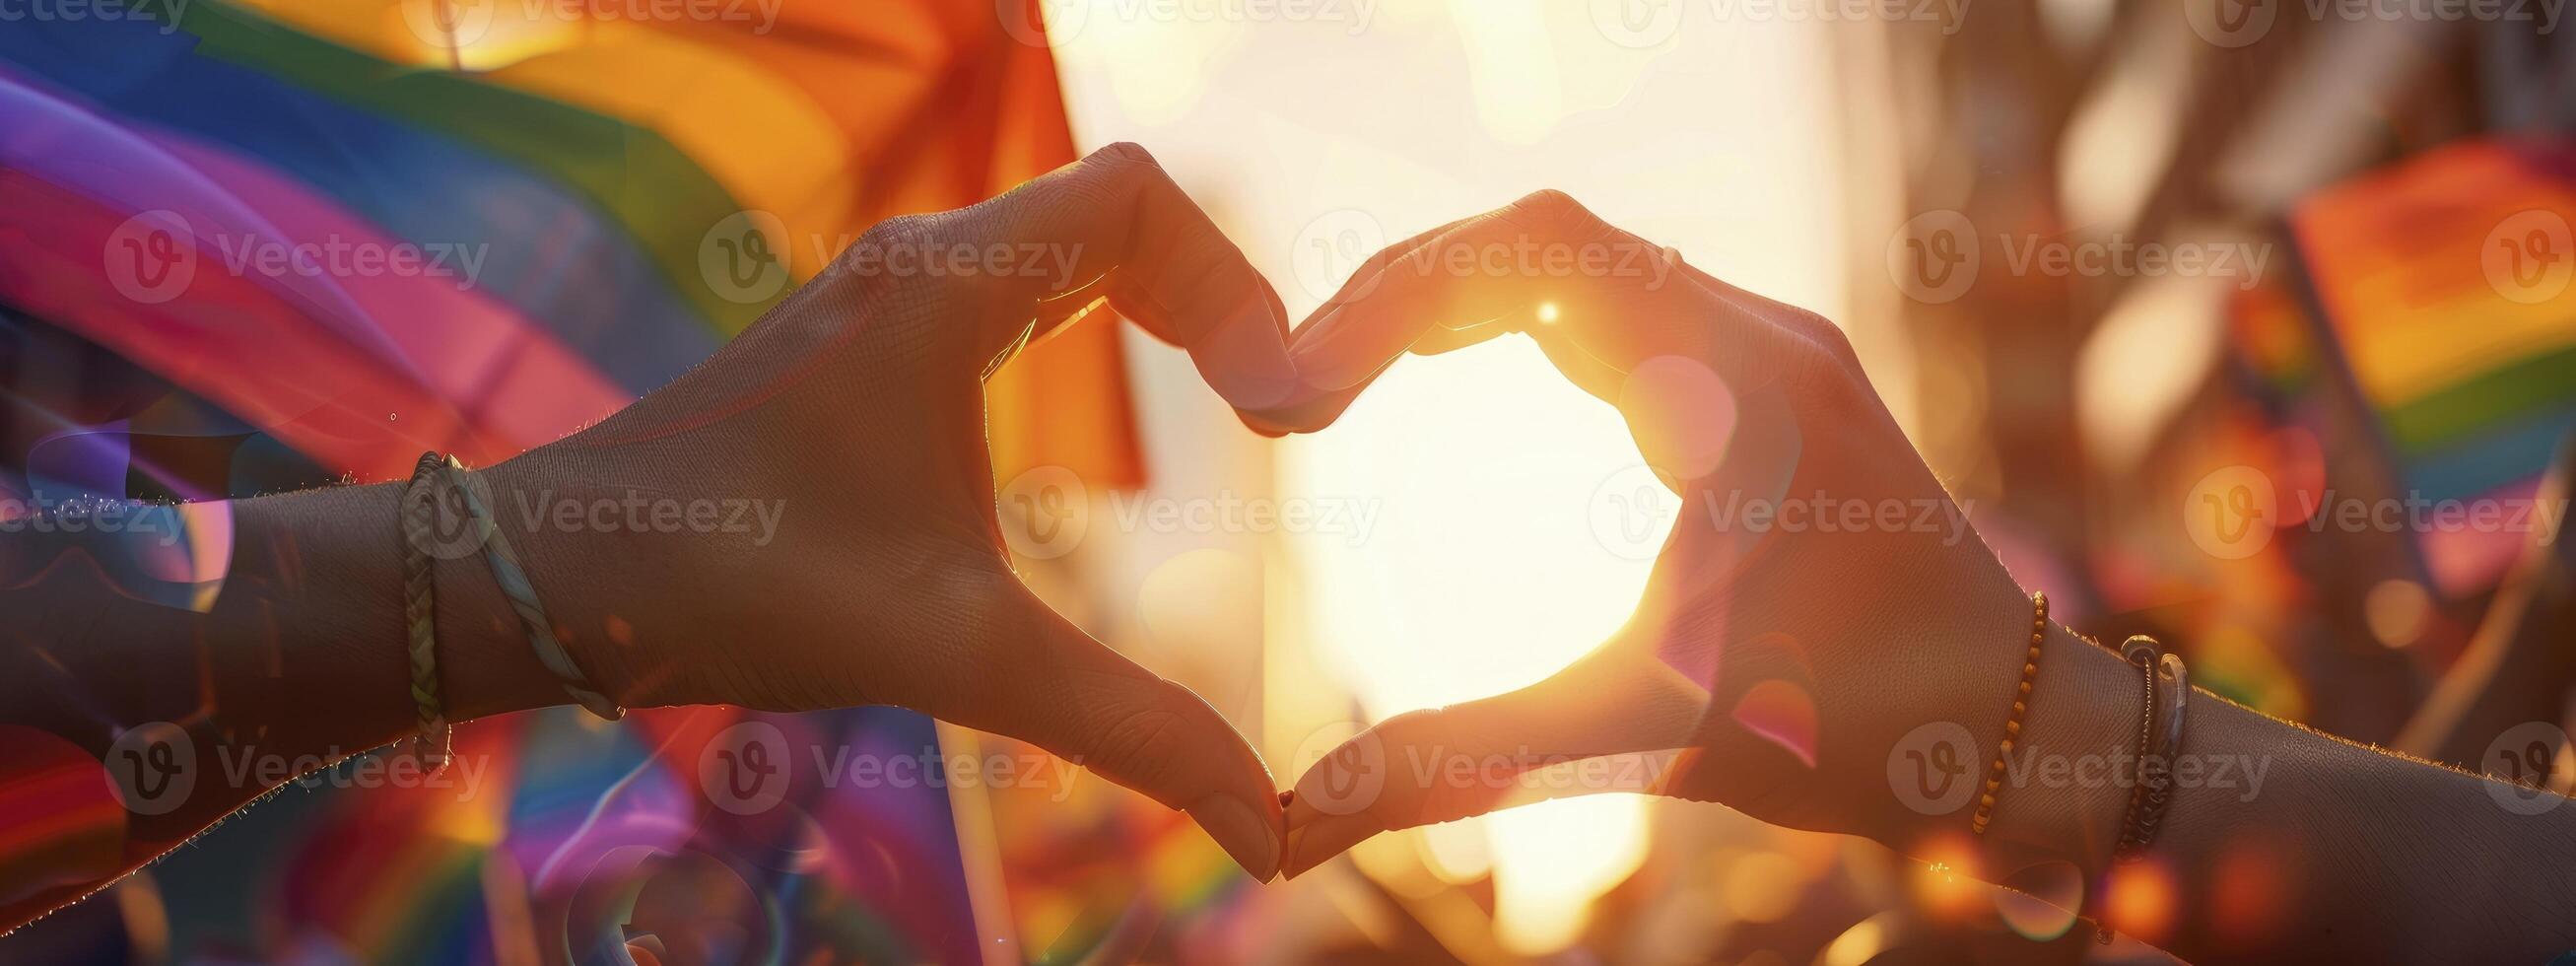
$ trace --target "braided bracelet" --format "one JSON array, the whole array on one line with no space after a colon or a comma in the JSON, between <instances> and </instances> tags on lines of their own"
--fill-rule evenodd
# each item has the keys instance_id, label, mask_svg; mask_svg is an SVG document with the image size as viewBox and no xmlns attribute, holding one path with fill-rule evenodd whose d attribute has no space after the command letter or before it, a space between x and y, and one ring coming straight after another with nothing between
<instances>
[{"instance_id":1,"label":"braided bracelet","mask_svg":"<svg viewBox=\"0 0 2576 966\"><path fill-rule=\"evenodd\" d=\"M539 661L556 677L566 693L587 710L607 721L622 719L626 710L593 686L555 634L522 564L499 526L491 522L491 514L479 495L468 485L463 466L451 455L440 465L449 486L460 496L464 509L471 519L488 524L482 527L484 555L498 583L510 601Z\"/></svg>"},{"instance_id":2,"label":"braided bracelet","mask_svg":"<svg viewBox=\"0 0 2576 966\"><path fill-rule=\"evenodd\" d=\"M2005 736L1991 765L1976 809L1972 817L1972 832L1983 836L1990 824L1997 795L2001 788L2015 739L2019 736L2033 690L2046 629L2049 604L2044 591L2031 594L2034 612L2025 664L2007 722Z\"/></svg>"},{"instance_id":3,"label":"braided bracelet","mask_svg":"<svg viewBox=\"0 0 2576 966\"><path fill-rule=\"evenodd\" d=\"M436 494L429 478L440 462L435 452L422 454L399 500L397 515L405 538L405 583L404 612L407 625L410 689L415 704L418 733L410 743L411 754L432 774L442 770L449 760L451 729L443 711L438 684L435 647L435 600L432 559L430 553Z\"/></svg>"}]
</instances>

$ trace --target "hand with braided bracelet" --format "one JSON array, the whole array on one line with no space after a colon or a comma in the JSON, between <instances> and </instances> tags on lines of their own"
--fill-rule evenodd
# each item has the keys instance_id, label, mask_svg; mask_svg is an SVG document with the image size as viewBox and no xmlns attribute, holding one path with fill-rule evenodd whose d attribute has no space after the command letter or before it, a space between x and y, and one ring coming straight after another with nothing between
<instances>
[{"instance_id":1,"label":"hand with braided bracelet","mask_svg":"<svg viewBox=\"0 0 2576 966\"><path fill-rule=\"evenodd\" d=\"M1255 878L1277 868L1282 816L1270 773L1233 725L1197 695L1118 654L1048 608L1015 576L998 529L981 379L1031 340L1102 305L1191 353L1210 385L1262 432L1279 433L1308 400L1285 355L1285 316L1276 294L1143 149L1117 144L978 206L880 223L834 265L685 377L576 434L469 476L523 568L582 683L607 701L633 707L718 703L780 712L884 703L1029 741L1192 816ZM126 728L154 720L179 723L203 764L224 756L324 762L405 737L417 724L404 636L405 547L395 524L401 482L231 501L234 542L221 593L204 612L132 602L95 569L50 562L113 556L113 534L13 534L0 608L12 616L0 657L0 732L49 736L99 758ZM543 664L480 552L435 555L435 645L444 717L457 721L571 702L561 675ZM0 930L82 895L172 847L291 776L200 767L183 804L130 818L122 847L0 878ZM675 501L750 499L780 508L774 533L665 533L563 526L522 516L521 505L633 492ZM943 274L889 270L961 246L1044 250L1043 272Z\"/></svg>"}]
</instances>

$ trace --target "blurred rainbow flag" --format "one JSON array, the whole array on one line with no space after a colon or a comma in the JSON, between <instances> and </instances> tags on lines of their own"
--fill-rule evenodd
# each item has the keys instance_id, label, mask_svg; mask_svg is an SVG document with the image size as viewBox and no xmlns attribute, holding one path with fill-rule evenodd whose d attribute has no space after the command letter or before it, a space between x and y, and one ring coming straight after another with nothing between
<instances>
[{"instance_id":1,"label":"blurred rainbow flag","mask_svg":"<svg viewBox=\"0 0 2576 966\"><path fill-rule=\"evenodd\" d=\"M865 228L889 215L969 205L1074 157L1035 0L995 4L738 2L646 5L588 0L150 0L82 19L21 19L0 30L0 362L0 490L11 496L66 484L142 497L225 498L345 478L397 479L424 448L491 462L558 437L673 379L748 325ZM486 764L485 788L470 799L378 788L281 795L153 871L170 904L169 946L247 958L521 962L581 955L589 938L622 942L644 918L696 907L713 941L766 960L976 961L987 957L945 789L811 789L761 821L710 808L696 769L711 736L741 720L735 711L681 708L602 728L560 714L467 725L459 749ZM999 478L1051 463L1112 484L1142 483L1117 335L1104 323L1073 327L1032 348L987 385ZM938 747L930 721L885 708L765 719L800 746Z\"/></svg>"},{"instance_id":2,"label":"blurred rainbow flag","mask_svg":"<svg viewBox=\"0 0 2576 966\"><path fill-rule=\"evenodd\" d=\"M2576 146L2557 140L2481 140L2459 141L2334 186L2301 202L2288 219L2312 300L2241 299L2233 320L2237 355L2270 392L2284 399L2324 392L2348 392L2372 421L2398 499L2420 501L2428 521L2443 501L2485 501L2508 509L2530 503L2558 442L2576 422L2576 241ZM2414 540L2432 584L2453 599L2490 588L2522 549L2529 533L2502 525L2417 527Z\"/></svg>"}]
</instances>

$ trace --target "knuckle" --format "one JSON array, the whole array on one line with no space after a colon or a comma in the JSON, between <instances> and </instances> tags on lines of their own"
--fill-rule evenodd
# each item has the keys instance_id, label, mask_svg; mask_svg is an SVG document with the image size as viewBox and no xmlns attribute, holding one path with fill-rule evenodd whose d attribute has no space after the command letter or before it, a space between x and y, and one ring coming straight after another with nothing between
<instances>
[{"instance_id":1,"label":"knuckle","mask_svg":"<svg viewBox=\"0 0 2576 966\"><path fill-rule=\"evenodd\" d=\"M1794 369L1797 382L1812 411L1829 425L1849 425L1879 408L1875 395L1859 372L1821 349L1813 349Z\"/></svg>"},{"instance_id":2,"label":"knuckle","mask_svg":"<svg viewBox=\"0 0 2576 966\"><path fill-rule=\"evenodd\" d=\"M1847 334L1842 328L1823 316L1805 309L1791 308L1788 314L1788 322L1837 362L1856 365L1858 359Z\"/></svg>"},{"instance_id":3,"label":"knuckle","mask_svg":"<svg viewBox=\"0 0 2576 966\"><path fill-rule=\"evenodd\" d=\"M1188 771L1187 755L1190 731L1182 713L1167 705L1120 708L1104 717L1097 747L1087 749L1094 759L1085 763L1126 784L1161 790Z\"/></svg>"},{"instance_id":4,"label":"knuckle","mask_svg":"<svg viewBox=\"0 0 2576 966\"><path fill-rule=\"evenodd\" d=\"M1599 217L1569 194L1558 189L1542 189L1524 196L1507 209L1520 221L1559 230L1577 236L1588 236L1600 233L1607 226Z\"/></svg>"},{"instance_id":5,"label":"knuckle","mask_svg":"<svg viewBox=\"0 0 2576 966\"><path fill-rule=\"evenodd\" d=\"M1136 165L1155 168L1159 168L1159 163L1147 149L1133 141L1118 141L1105 146L1097 150L1090 156L1090 160L1113 166Z\"/></svg>"},{"instance_id":6,"label":"knuckle","mask_svg":"<svg viewBox=\"0 0 2576 966\"><path fill-rule=\"evenodd\" d=\"M854 244L844 248L836 261L846 266L869 250L877 251L926 245L937 236L944 214L922 214L916 213L893 216L880 221L863 231Z\"/></svg>"}]
</instances>

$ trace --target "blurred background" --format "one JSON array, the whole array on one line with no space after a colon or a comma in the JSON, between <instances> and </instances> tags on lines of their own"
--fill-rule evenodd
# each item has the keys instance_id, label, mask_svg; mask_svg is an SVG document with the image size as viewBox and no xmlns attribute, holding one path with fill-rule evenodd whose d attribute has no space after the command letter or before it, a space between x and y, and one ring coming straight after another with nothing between
<instances>
[{"instance_id":1,"label":"blurred background","mask_svg":"<svg viewBox=\"0 0 2576 966\"><path fill-rule=\"evenodd\" d=\"M2154 633L2185 650L2198 684L2325 731L2563 791L2576 783L2576 591L2558 535L2576 396L2576 51L2551 4L1889 0L961 0L169 0L102 12L31 6L0 37L0 449L16 499L71 492L188 500L401 476L424 446L491 461L553 438L684 371L882 217L965 205L1117 139L1147 145L1303 316L1383 244L1549 187L1729 281L1842 324L1886 403L2015 575L2093 637ZM2162 959L2144 946L2064 937L2072 920L1853 839L1772 829L1715 806L1595 794L1382 837L1292 883L1258 887L1182 817L1004 741L884 708L782 717L711 708L654 710L608 726L566 709L459 728L473 788L400 787L346 773L277 795L104 894L0 941L1 962L541 962L631 943L669 962L1825 962L1969 960L2003 949L2114 961ZM1000 510L1029 581L1079 624L1204 695L1255 740L1284 784L1362 723L1533 683L1587 650L1627 617L1679 502L1635 480L1639 457L1615 411L1568 385L1520 339L1400 363L1329 432L1273 443L1246 433L1177 351L1100 319L1036 346L990 385ZM779 743L800 768L783 798L748 803L707 779L701 762L750 741ZM309 244L419 252L447 268L261 272L241 249ZM2259 939L2279 875L2250 841L2221 928ZM2145 875L2113 896L2131 922L2177 901ZM921 761L906 780L855 780L855 759Z\"/></svg>"}]
</instances>

